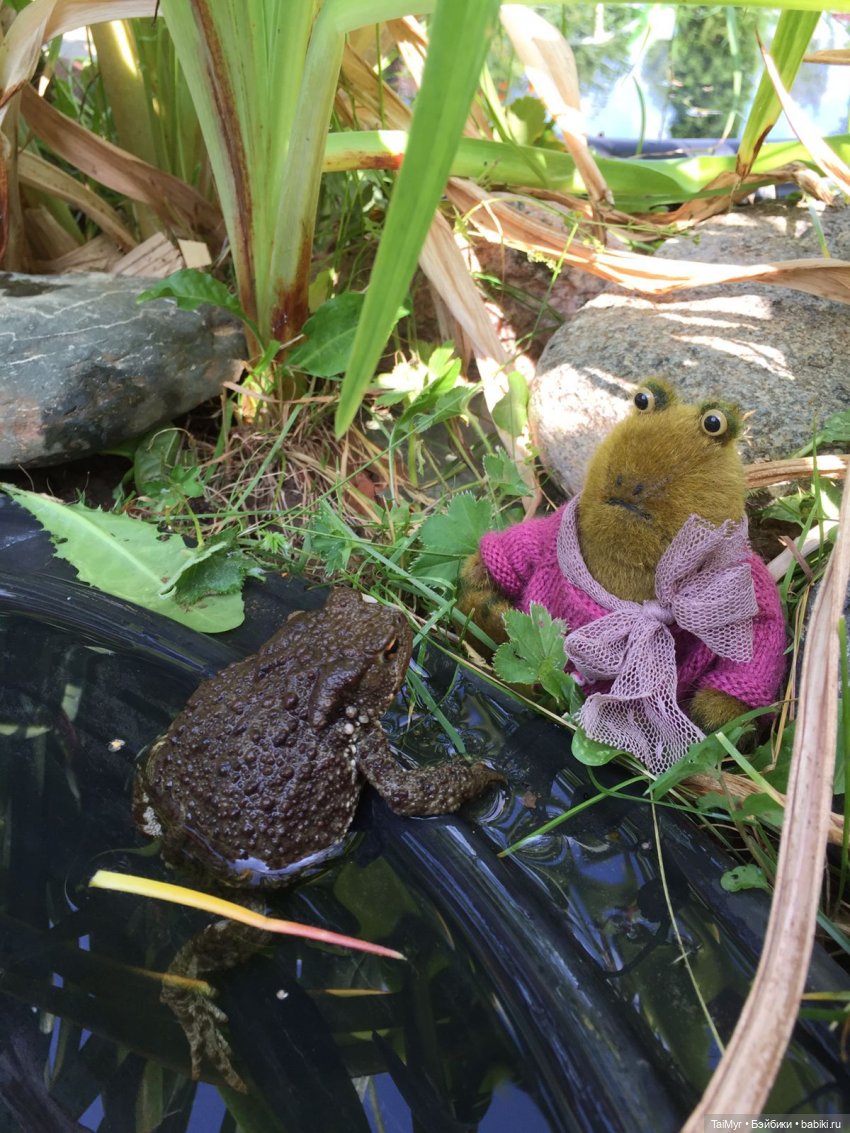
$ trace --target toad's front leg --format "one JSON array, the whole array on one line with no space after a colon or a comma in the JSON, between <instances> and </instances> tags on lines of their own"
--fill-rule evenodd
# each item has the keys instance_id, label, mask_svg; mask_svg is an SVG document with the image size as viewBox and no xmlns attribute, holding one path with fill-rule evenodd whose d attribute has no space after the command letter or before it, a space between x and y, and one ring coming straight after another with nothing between
<instances>
[{"instance_id":1,"label":"toad's front leg","mask_svg":"<svg viewBox=\"0 0 850 1133\"><path fill-rule=\"evenodd\" d=\"M359 751L357 757L358 767L369 783L373 785L394 812L404 815L419 816L435 815L454 812L465 802L479 795L492 783L505 781L503 775L480 762L468 764L459 760L448 761L417 769L404 769L394 758L383 735L374 734L368 745L360 743L359 748L368 748L368 752Z\"/></svg>"}]
</instances>

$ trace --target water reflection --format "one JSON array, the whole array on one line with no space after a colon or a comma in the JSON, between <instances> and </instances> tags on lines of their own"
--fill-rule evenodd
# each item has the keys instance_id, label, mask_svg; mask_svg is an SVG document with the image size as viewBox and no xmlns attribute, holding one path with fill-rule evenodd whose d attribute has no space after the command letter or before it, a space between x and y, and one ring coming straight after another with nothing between
<instances>
[{"instance_id":1,"label":"water reflection","mask_svg":"<svg viewBox=\"0 0 850 1133\"><path fill-rule=\"evenodd\" d=\"M736 941L714 907L693 890L689 876L676 860L675 844L666 852L662 885L649 808L610 797L601 800L547 834L533 837L511 855L511 868L521 872L529 897L534 892L548 909L557 909L571 938L584 949L621 1005L623 1024L644 1034L647 1052L656 1043L653 1057L678 1084L683 1096L697 1099L718 1056L716 1038L698 998L705 999L722 1041L728 1040L750 985L754 955ZM483 834L499 851L516 843L553 818L598 793L577 781L566 757L564 734L516 712L506 735L503 731L497 762L508 771L514 790L497 812L488 814L479 806L475 815ZM768 1108L779 1113L782 1105L806 1107L805 1099L818 1095L818 1105L841 1105L848 1083L828 1085L798 1051L789 1055ZM476 719L476 732L493 744L502 729L503 709L462 676L455 679L465 686L466 719ZM627 777L605 768L609 787ZM679 821L661 813L662 829ZM712 881L718 891L721 866ZM457 684L451 687L454 699L460 696Z\"/></svg>"},{"instance_id":2,"label":"water reflection","mask_svg":"<svg viewBox=\"0 0 850 1133\"><path fill-rule=\"evenodd\" d=\"M731 7L579 4L554 9L548 4L537 9L560 28L575 53L588 135L625 139L739 137L762 71L755 33L770 45L778 17L775 12ZM842 67L803 63L795 81L794 96L824 134L847 133L850 98ZM810 50L847 49L845 14L822 14ZM775 139L788 139L792 132L783 114L770 136ZM517 80L516 93L524 93L525 87Z\"/></svg>"}]
</instances>

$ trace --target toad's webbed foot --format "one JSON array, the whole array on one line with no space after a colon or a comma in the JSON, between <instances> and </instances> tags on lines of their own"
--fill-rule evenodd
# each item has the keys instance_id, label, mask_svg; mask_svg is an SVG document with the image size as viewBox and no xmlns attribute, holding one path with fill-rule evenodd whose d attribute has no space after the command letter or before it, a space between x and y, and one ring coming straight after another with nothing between
<instances>
[{"instance_id":1,"label":"toad's webbed foot","mask_svg":"<svg viewBox=\"0 0 850 1133\"><path fill-rule=\"evenodd\" d=\"M246 960L261 946L268 935L224 919L211 925L191 939L180 949L170 966L163 985L161 999L174 1013L189 1042L193 1080L200 1079L205 1058L212 1064L231 1088L243 1092L247 1091L246 1085L233 1066L233 1051L223 1032L228 1022L226 1014L214 1001L214 990L205 985L204 974L216 974Z\"/></svg>"}]
</instances>

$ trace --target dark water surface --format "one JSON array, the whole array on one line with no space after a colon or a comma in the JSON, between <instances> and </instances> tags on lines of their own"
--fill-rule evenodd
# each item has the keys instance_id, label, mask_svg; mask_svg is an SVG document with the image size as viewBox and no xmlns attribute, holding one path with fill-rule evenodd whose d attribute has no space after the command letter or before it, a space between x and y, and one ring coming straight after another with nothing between
<instances>
[{"instance_id":1,"label":"dark water surface","mask_svg":"<svg viewBox=\"0 0 850 1133\"><path fill-rule=\"evenodd\" d=\"M316 879L270 895L271 913L390 944L408 957L406 965L283 938L217 980L240 1070L252 1087L248 1097L189 1080L187 1044L152 979L209 917L135 897L88 890L86 883L97 867L175 880L132 827L129 802L134 758L171 720L201 677L268 636L294 604L316 604L321 596L281 584L253 589L247 627L225 641L202 638L77 585L26 571L0 578L0 643L4 676L0 696L0 1130L208 1131L244 1130L529 1133L567 1130L676 1129L703 1089L719 1056L671 925L659 875L650 808L641 802L599 802L508 859L497 852L594 791L570 760L564 732L488 693L434 652L427 656L429 684L472 757L485 757L505 772L510 785L454 817L399 819L370 791L365 791L350 852ZM690 824L661 810L661 834L667 883L690 968L724 1041L729 1036L751 981L768 906L761 893L725 894L718 879L730 862ZM828 1113L850 1110L850 1082L838 1056L839 1036L813 1027L798 1030L768 1108L775 1112ZM401 695L385 724L400 758L417 764L452 753L449 741L428 712ZM812 986L846 989L847 978L819 951L811 971Z\"/></svg>"}]
</instances>

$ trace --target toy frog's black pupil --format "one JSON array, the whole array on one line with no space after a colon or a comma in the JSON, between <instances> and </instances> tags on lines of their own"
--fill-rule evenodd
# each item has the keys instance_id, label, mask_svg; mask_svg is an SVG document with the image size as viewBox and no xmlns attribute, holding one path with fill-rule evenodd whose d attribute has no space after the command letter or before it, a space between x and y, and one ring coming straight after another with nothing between
<instances>
[{"instance_id":1,"label":"toy frog's black pupil","mask_svg":"<svg viewBox=\"0 0 850 1133\"><path fill-rule=\"evenodd\" d=\"M649 408L650 402L649 395L646 393L641 391L636 394L634 398L634 405L640 410L645 410Z\"/></svg>"},{"instance_id":2,"label":"toy frog's black pupil","mask_svg":"<svg viewBox=\"0 0 850 1133\"><path fill-rule=\"evenodd\" d=\"M703 426L706 432L714 434L720 432L723 426L721 419L717 416L713 414L707 414L703 421Z\"/></svg>"}]
</instances>

